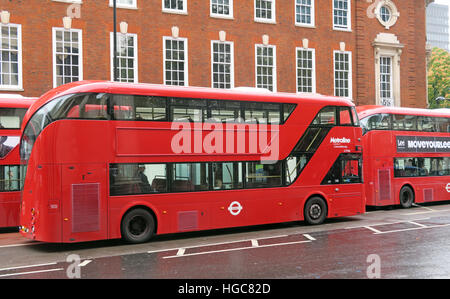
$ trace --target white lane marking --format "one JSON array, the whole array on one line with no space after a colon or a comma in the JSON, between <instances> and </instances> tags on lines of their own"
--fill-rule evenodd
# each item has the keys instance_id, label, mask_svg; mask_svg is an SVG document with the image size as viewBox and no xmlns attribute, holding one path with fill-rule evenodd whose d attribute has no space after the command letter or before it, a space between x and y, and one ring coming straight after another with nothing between
<instances>
[{"instance_id":1,"label":"white lane marking","mask_svg":"<svg viewBox=\"0 0 450 299\"><path fill-rule=\"evenodd\" d=\"M93 261L91 260L85 260L77 266L82 267L83 267L87 265L91 262Z\"/></svg>"},{"instance_id":2,"label":"white lane marking","mask_svg":"<svg viewBox=\"0 0 450 299\"><path fill-rule=\"evenodd\" d=\"M409 221L410 224L411 222L411 224L426 228L427 227L429 226L422 224L412 221Z\"/></svg>"},{"instance_id":3,"label":"white lane marking","mask_svg":"<svg viewBox=\"0 0 450 299\"><path fill-rule=\"evenodd\" d=\"M251 241L252 247L258 247L259 245L257 240L256 239L252 239Z\"/></svg>"},{"instance_id":4,"label":"white lane marking","mask_svg":"<svg viewBox=\"0 0 450 299\"><path fill-rule=\"evenodd\" d=\"M236 248L217 250L209 251L193 253L184 254L183 256L173 255L175 256L166 256L162 258L164 259L168 259L173 258L184 257L201 255L219 253L234 251L252 249L256 248L254 247L239 247L241 248ZM297 241L293 242L279 243L263 245L259 245L258 248L280 246L298 244L306 243L310 243L313 241L309 240L304 240L306 241Z\"/></svg>"},{"instance_id":5,"label":"white lane marking","mask_svg":"<svg viewBox=\"0 0 450 299\"><path fill-rule=\"evenodd\" d=\"M373 228L370 226L366 226L364 227L374 232L375 233L380 233L382 232L378 230L374 228Z\"/></svg>"},{"instance_id":6,"label":"white lane marking","mask_svg":"<svg viewBox=\"0 0 450 299\"><path fill-rule=\"evenodd\" d=\"M317 240L310 235L308 234L303 234L303 236L312 241L313 241Z\"/></svg>"},{"instance_id":7,"label":"white lane marking","mask_svg":"<svg viewBox=\"0 0 450 299\"><path fill-rule=\"evenodd\" d=\"M350 229L365 228L377 226L390 225L395 224L406 223L412 221L418 221L427 220L431 218L429 217L425 218L423 218L407 220L397 221L392 222L376 223L367 225L357 226L347 227L344 229Z\"/></svg>"},{"instance_id":8,"label":"white lane marking","mask_svg":"<svg viewBox=\"0 0 450 299\"><path fill-rule=\"evenodd\" d=\"M434 213L445 212L450 211L450 209L433 209L426 207L420 207L422 208L427 210L428 211L412 212L408 213L408 212L400 214L405 216L414 215L425 214L430 213Z\"/></svg>"},{"instance_id":9,"label":"white lane marking","mask_svg":"<svg viewBox=\"0 0 450 299\"><path fill-rule=\"evenodd\" d=\"M429 226L421 227L423 226L418 227L403 229L394 230L381 232L380 232L374 234L386 234L391 233L402 232L416 230L427 229L434 228L438 228L443 227L450 226L450 222L449 224L437 225Z\"/></svg>"},{"instance_id":10,"label":"white lane marking","mask_svg":"<svg viewBox=\"0 0 450 299\"><path fill-rule=\"evenodd\" d=\"M176 256L183 256L185 252L186 249L184 248L180 248L177 253Z\"/></svg>"},{"instance_id":11,"label":"white lane marking","mask_svg":"<svg viewBox=\"0 0 450 299\"><path fill-rule=\"evenodd\" d=\"M25 272L17 273L13 273L0 275L0 277L16 276L23 275L33 274L40 273L51 272L58 271L62 271L65 269L61 268L57 268L53 269L41 270Z\"/></svg>"},{"instance_id":12,"label":"white lane marking","mask_svg":"<svg viewBox=\"0 0 450 299\"><path fill-rule=\"evenodd\" d=\"M242 242L250 242L254 239L245 239L241 240L237 240L224 242L211 243L203 244L199 244L191 246L186 246L182 248L186 249L190 249L202 247L206 247L213 246L230 244ZM147 251L148 254L164 252L169 251L179 250L181 248L177 247L176 248L156 249L158 250ZM270 239L283 237L287 237L289 235L277 235L275 236L260 238L260 240Z\"/></svg>"},{"instance_id":13,"label":"white lane marking","mask_svg":"<svg viewBox=\"0 0 450 299\"><path fill-rule=\"evenodd\" d=\"M42 244L42 242L36 242L34 243L30 243L16 244L4 245L0 245L0 248L18 247L23 246L28 246Z\"/></svg>"},{"instance_id":14,"label":"white lane marking","mask_svg":"<svg viewBox=\"0 0 450 299\"><path fill-rule=\"evenodd\" d=\"M21 269L27 268L38 267L45 266L54 265L58 264L56 262L52 262L52 263L39 264L31 265L20 266L14 267L4 268L0 269L0 271L5 271Z\"/></svg>"}]
</instances>

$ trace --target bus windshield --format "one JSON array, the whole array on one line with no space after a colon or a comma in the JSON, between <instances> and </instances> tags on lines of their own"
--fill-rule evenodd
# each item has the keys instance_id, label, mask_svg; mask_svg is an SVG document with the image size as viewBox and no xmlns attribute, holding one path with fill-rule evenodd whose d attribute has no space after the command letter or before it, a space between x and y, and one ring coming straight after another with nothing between
<instances>
[{"instance_id":1,"label":"bus windshield","mask_svg":"<svg viewBox=\"0 0 450 299\"><path fill-rule=\"evenodd\" d=\"M66 95L49 102L41 107L30 119L25 128L23 134L20 147L20 156L23 161L27 161L31 153L34 144L37 138L44 128L53 122L59 119L71 118L94 119L109 119L106 102L107 102L107 97L105 94L90 93L86 94Z\"/></svg>"}]
</instances>

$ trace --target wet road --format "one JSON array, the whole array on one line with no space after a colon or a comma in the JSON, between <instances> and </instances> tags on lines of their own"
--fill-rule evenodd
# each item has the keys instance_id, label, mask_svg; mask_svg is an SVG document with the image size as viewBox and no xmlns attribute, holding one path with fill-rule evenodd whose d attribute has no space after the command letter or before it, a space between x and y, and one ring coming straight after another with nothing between
<instances>
[{"instance_id":1,"label":"wet road","mask_svg":"<svg viewBox=\"0 0 450 299\"><path fill-rule=\"evenodd\" d=\"M406 210L400 209L371 211L364 215L331 220L320 226L305 226L302 222L212 231L160 236L150 243L135 245L125 245L119 240L72 244L46 244L25 240L16 233L0 233L0 279L16 278L143 278L210 279L323 278L450 278L450 203L434 205L420 206Z\"/></svg>"}]
</instances>

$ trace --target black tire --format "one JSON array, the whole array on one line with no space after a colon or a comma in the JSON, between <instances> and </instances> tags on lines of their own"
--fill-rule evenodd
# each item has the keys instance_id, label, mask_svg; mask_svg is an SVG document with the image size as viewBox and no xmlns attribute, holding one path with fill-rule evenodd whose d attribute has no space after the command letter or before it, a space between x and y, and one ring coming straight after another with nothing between
<instances>
[{"instance_id":1,"label":"black tire","mask_svg":"<svg viewBox=\"0 0 450 299\"><path fill-rule=\"evenodd\" d=\"M153 216L146 210L141 208L137 208L128 212L124 217L121 224L121 229L122 239L129 243L143 243L148 241L153 235L155 231L155 221Z\"/></svg>"},{"instance_id":2,"label":"black tire","mask_svg":"<svg viewBox=\"0 0 450 299\"><path fill-rule=\"evenodd\" d=\"M407 186L403 186L401 189L399 194L400 204L402 207L403 208L410 208L414 202L415 198L414 192L411 187Z\"/></svg>"},{"instance_id":3,"label":"black tire","mask_svg":"<svg viewBox=\"0 0 450 299\"><path fill-rule=\"evenodd\" d=\"M304 218L307 224L314 225L322 224L325 220L327 216L328 211L327 210L327 206L325 201L322 197L314 196L309 199L305 205L304 212Z\"/></svg>"}]
</instances>

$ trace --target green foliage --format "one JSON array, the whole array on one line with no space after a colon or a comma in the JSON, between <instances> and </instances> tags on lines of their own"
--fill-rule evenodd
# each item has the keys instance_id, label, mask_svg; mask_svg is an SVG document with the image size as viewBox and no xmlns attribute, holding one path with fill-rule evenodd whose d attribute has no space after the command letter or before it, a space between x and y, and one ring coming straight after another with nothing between
<instances>
[{"instance_id":1,"label":"green foliage","mask_svg":"<svg viewBox=\"0 0 450 299\"><path fill-rule=\"evenodd\" d=\"M429 108L450 108L450 53L440 48L434 47L432 51L431 59L428 66L428 94Z\"/></svg>"}]
</instances>

